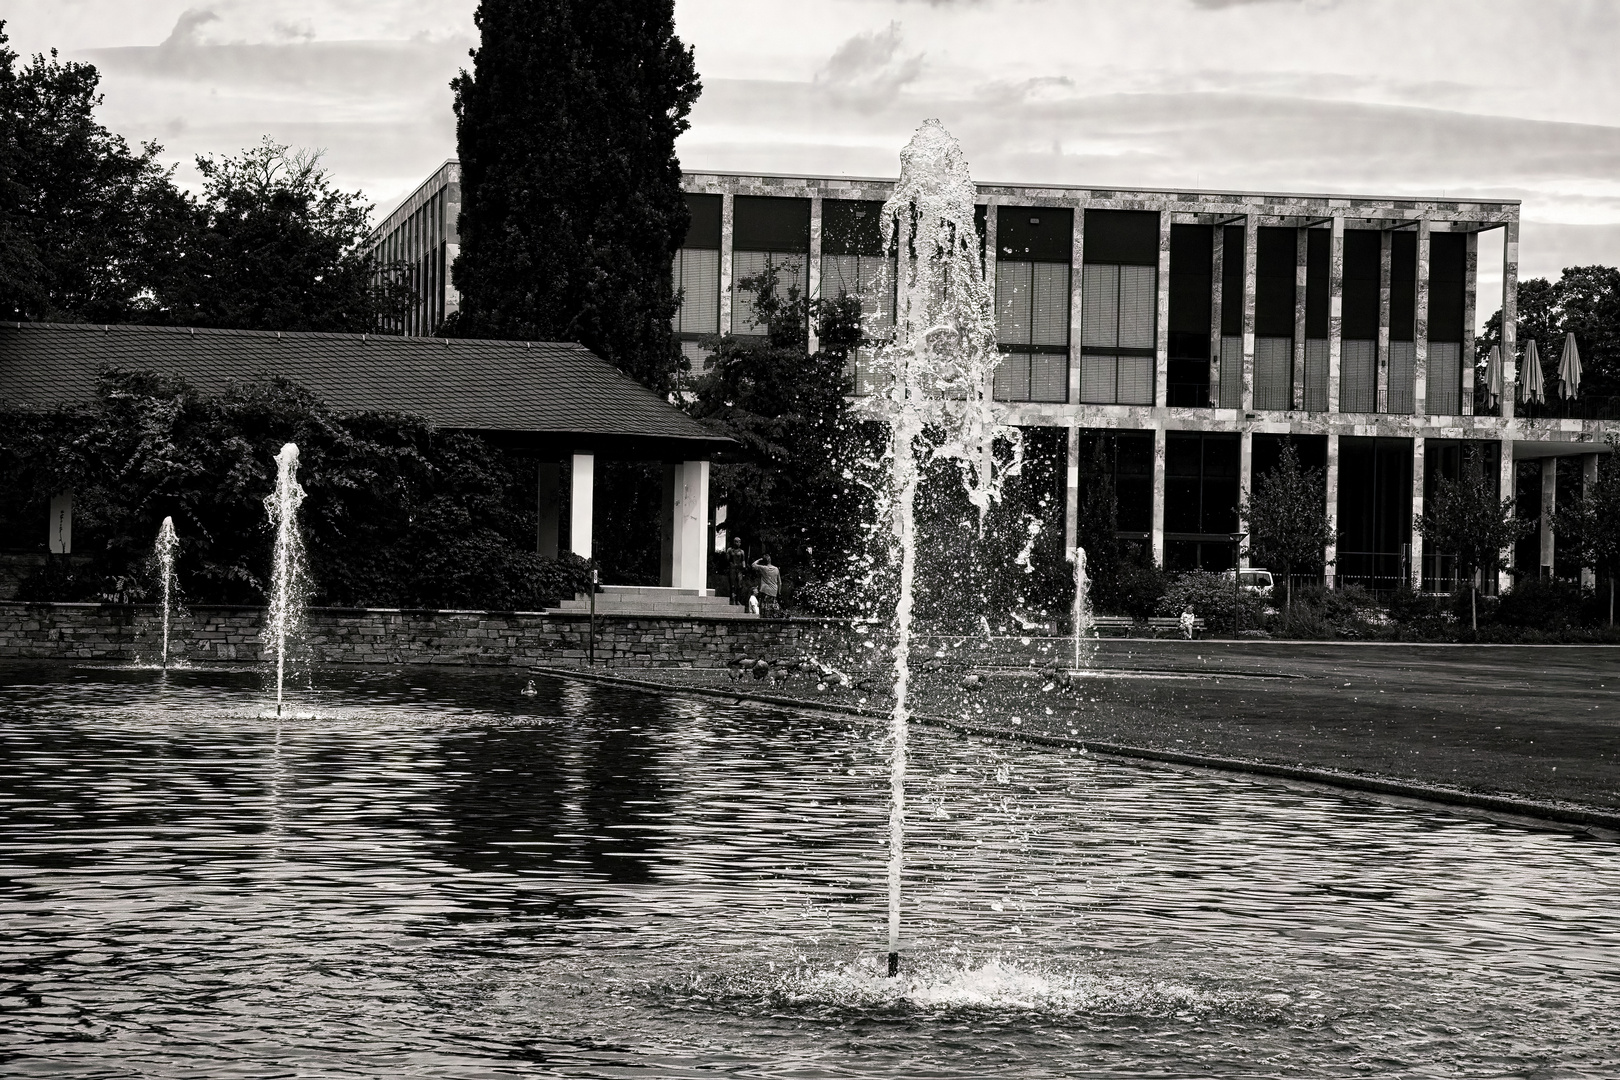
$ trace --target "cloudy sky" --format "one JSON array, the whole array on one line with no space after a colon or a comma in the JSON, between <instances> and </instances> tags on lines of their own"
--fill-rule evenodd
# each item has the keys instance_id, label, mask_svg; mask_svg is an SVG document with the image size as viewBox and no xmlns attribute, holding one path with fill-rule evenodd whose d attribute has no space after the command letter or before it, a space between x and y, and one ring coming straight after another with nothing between
<instances>
[{"instance_id":1,"label":"cloudy sky","mask_svg":"<svg viewBox=\"0 0 1620 1080\"><path fill-rule=\"evenodd\" d=\"M1620 2L1594 0L677 0L677 31L694 47L705 88L680 151L686 168L892 176L899 147L921 120L936 115L962 139L977 178L988 180L1514 198L1523 200L1522 274L1555 276L1564 265L1620 260ZM6 0L7 30L18 53L57 48L67 57L95 62L104 74L104 121L132 140L157 139L188 181L197 153L235 151L265 136L320 149L343 186L362 189L385 212L455 148L449 81L476 42L472 0Z\"/></svg>"}]
</instances>

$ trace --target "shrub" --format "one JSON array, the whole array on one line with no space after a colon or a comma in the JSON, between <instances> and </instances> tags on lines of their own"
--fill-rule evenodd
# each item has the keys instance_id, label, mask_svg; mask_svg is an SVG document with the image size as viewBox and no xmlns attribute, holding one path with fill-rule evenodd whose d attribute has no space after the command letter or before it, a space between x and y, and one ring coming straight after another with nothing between
<instances>
[{"instance_id":1,"label":"shrub","mask_svg":"<svg viewBox=\"0 0 1620 1080\"><path fill-rule=\"evenodd\" d=\"M1156 607L1159 615L1174 617L1189 609L1206 623L1207 632L1219 635L1231 635L1233 628L1234 602L1240 614L1242 629L1249 630L1260 629L1266 620L1266 605L1261 598L1249 593L1238 593L1234 600L1234 582L1229 576L1202 571L1190 571L1170 578Z\"/></svg>"},{"instance_id":2,"label":"shrub","mask_svg":"<svg viewBox=\"0 0 1620 1080\"><path fill-rule=\"evenodd\" d=\"M1517 582L1508 592L1502 595L1494 613L1494 621L1501 626L1552 633L1574 630L1582 624L1583 591L1575 583L1553 579L1528 578Z\"/></svg>"}]
</instances>

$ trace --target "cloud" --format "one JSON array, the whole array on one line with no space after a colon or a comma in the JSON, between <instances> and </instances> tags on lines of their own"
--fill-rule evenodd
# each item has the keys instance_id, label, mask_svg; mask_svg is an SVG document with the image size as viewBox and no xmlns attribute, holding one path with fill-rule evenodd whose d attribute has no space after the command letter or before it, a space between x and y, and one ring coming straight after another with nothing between
<instances>
[{"instance_id":1,"label":"cloud","mask_svg":"<svg viewBox=\"0 0 1620 1080\"><path fill-rule=\"evenodd\" d=\"M908 84L914 82L922 71L923 54L901 55L902 34L899 22L891 22L885 29L856 34L840 44L814 77L814 85L827 94L843 101L866 104L877 104L891 99Z\"/></svg>"},{"instance_id":2,"label":"cloud","mask_svg":"<svg viewBox=\"0 0 1620 1080\"><path fill-rule=\"evenodd\" d=\"M199 43L198 29L204 25L219 21L219 16L212 10L204 8L195 8L184 11L179 17L169 36L159 47L173 49L185 48Z\"/></svg>"}]
</instances>

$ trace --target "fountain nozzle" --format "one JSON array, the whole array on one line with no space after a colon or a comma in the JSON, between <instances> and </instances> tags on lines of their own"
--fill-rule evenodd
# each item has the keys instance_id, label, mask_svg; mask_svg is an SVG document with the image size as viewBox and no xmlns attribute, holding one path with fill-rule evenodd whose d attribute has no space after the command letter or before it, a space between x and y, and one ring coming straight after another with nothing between
<instances>
[{"instance_id":1,"label":"fountain nozzle","mask_svg":"<svg viewBox=\"0 0 1620 1080\"><path fill-rule=\"evenodd\" d=\"M895 977L899 975L900 959L900 954L896 951L891 951L888 955L888 977Z\"/></svg>"}]
</instances>

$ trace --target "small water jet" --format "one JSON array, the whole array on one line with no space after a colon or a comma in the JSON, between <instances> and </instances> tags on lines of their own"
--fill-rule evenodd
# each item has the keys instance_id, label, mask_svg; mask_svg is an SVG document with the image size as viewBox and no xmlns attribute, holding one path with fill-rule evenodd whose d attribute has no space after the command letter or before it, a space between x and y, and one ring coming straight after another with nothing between
<instances>
[{"instance_id":1,"label":"small water jet","mask_svg":"<svg viewBox=\"0 0 1620 1080\"><path fill-rule=\"evenodd\" d=\"M161 648L160 661L162 669L166 671L169 665L169 646L171 618L174 555L178 542L171 517L166 516L161 523L155 546L155 556L160 573L162 602L161 615Z\"/></svg>"},{"instance_id":2,"label":"small water jet","mask_svg":"<svg viewBox=\"0 0 1620 1080\"><path fill-rule=\"evenodd\" d=\"M275 531L275 537L269 606L262 638L265 647L275 658L276 716L282 715L284 684L289 642L296 642L301 634L305 593L303 545L297 524L297 512L306 494L296 479L298 447L289 441L276 456L277 480L275 489L264 502Z\"/></svg>"},{"instance_id":3,"label":"small water jet","mask_svg":"<svg viewBox=\"0 0 1620 1080\"><path fill-rule=\"evenodd\" d=\"M894 691L891 719L891 805L889 826L888 911L889 975L898 975L901 883L904 861L909 672L916 563L916 496L925 468L938 462L955 463L982 530L986 511L1000 496L1002 481L1021 467L1022 443L1016 429L1001 424L993 400L993 376L999 361L992 293L984 276L975 218L976 190L958 142L935 120L925 121L902 152L900 176L882 214L883 250L897 250L893 334L876 349L872 364L877 389L863 403L864 412L886 424L888 472L882 493L889 520L891 557L898 566L898 593L892 622ZM890 284L883 273L876 284L876 299L885 296ZM995 453L998 442L1011 451L1005 460Z\"/></svg>"},{"instance_id":4,"label":"small water jet","mask_svg":"<svg viewBox=\"0 0 1620 1080\"><path fill-rule=\"evenodd\" d=\"M1073 645L1073 670L1077 671L1082 667L1083 657L1082 653L1083 643L1094 635L1095 627L1089 596L1089 579L1086 562L1086 553L1084 548L1076 546L1074 550L1074 596L1071 616Z\"/></svg>"}]
</instances>

